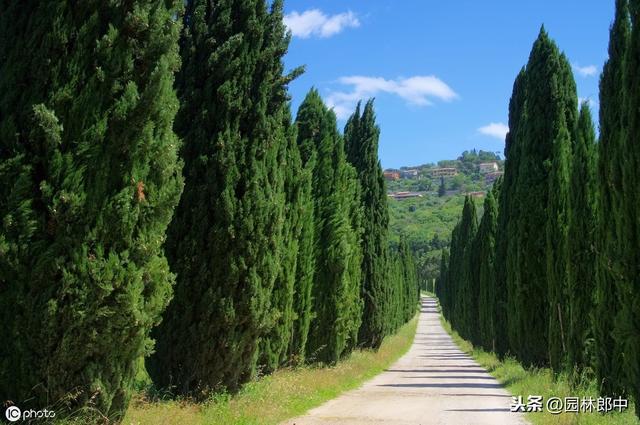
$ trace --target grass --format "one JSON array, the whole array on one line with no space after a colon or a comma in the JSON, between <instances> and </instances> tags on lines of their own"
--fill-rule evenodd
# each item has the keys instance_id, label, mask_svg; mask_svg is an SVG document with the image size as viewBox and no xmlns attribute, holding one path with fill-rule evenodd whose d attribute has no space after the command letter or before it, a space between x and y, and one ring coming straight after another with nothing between
<instances>
[{"instance_id":1,"label":"grass","mask_svg":"<svg viewBox=\"0 0 640 425\"><path fill-rule=\"evenodd\" d=\"M443 326L463 352L470 354L478 363L484 367L513 395L522 395L525 405L528 395L541 395L545 401L551 397L577 397L582 398L587 397L598 398L596 381L592 379L586 379L580 384L575 387L571 386L568 375L564 374L556 375L548 368L526 368L513 358L499 359L495 354L473 346L470 342L463 339L459 335L443 317L441 319ZM552 414L544 408L542 412L529 412L526 417L533 425L639 425L640 421L636 418L631 400L629 409L621 413L615 412L605 414L595 413L572 413Z\"/></svg>"},{"instance_id":2,"label":"grass","mask_svg":"<svg viewBox=\"0 0 640 425\"><path fill-rule=\"evenodd\" d=\"M380 373L387 368L409 349L414 338L417 322L417 317L401 327L397 333L386 338L378 351L357 350L348 358L333 367L313 367L309 366L292 369L284 369L249 383L236 396L219 395L202 404L193 403L186 400L150 401L142 394L135 397L122 423L126 425L186 425L190 424L261 425L276 424L284 420L298 416L330 399L334 398L344 392L358 387L365 381Z\"/></svg>"}]
</instances>

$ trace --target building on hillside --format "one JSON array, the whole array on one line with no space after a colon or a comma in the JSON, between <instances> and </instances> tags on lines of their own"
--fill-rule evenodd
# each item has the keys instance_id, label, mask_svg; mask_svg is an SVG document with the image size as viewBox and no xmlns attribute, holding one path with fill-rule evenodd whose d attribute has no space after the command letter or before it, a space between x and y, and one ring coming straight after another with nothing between
<instances>
[{"instance_id":1,"label":"building on hillside","mask_svg":"<svg viewBox=\"0 0 640 425\"><path fill-rule=\"evenodd\" d=\"M447 167L443 168L434 168L430 170L431 176L435 178L436 177L450 177L455 176L458 174L458 170L456 168L452 167Z\"/></svg>"},{"instance_id":2,"label":"building on hillside","mask_svg":"<svg viewBox=\"0 0 640 425\"><path fill-rule=\"evenodd\" d=\"M400 192L397 192L389 193L388 196L393 198L397 200L407 199L410 198L423 197L423 194L419 192L409 192L404 191Z\"/></svg>"},{"instance_id":3,"label":"building on hillside","mask_svg":"<svg viewBox=\"0 0 640 425\"><path fill-rule=\"evenodd\" d=\"M496 172L491 172L486 174L485 177L485 182L488 184L495 182L498 178L504 174L504 172L498 171Z\"/></svg>"},{"instance_id":4,"label":"building on hillside","mask_svg":"<svg viewBox=\"0 0 640 425\"><path fill-rule=\"evenodd\" d=\"M399 180L400 178L400 173L396 171L384 171L384 178L387 180Z\"/></svg>"},{"instance_id":5,"label":"building on hillside","mask_svg":"<svg viewBox=\"0 0 640 425\"><path fill-rule=\"evenodd\" d=\"M401 170L400 173L401 177L407 179L414 179L418 177L418 170L416 169L408 169L406 170Z\"/></svg>"},{"instance_id":6,"label":"building on hillside","mask_svg":"<svg viewBox=\"0 0 640 425\"><path fill-rule=\"evenodd\" d=\"M482 198L484 197L486 193L483 191L475 191L473 192L468 192L467 195L468 195L475 198Z\"/></svg>"},{"instance_id":7,"label":"building on hillside","mask_svg":"<svg viewBox=\"0 0 640 425\"><path fill-rule=\"evenodd\" d=\"M497 172L499 169L498 164L495 162L488 162L486 163L480 163L479 165L479 169L480 173L484 174L488 173Z\"/></svg>"}]
</instances>

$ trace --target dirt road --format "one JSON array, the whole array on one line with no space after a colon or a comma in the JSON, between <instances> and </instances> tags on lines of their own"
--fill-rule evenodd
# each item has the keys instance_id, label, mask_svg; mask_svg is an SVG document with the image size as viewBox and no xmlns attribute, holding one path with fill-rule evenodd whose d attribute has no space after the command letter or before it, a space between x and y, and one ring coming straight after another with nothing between
<instances>
[{"instance_id":1,"label":"dirt road","mask_svg":"<svg viewBox=\"0 0 640 425\"><path fill-rule=\"evenodd\" d=\"M481 424L492 425L523 424L527 423L520 414L510 412L511 397L493 377L454 344L451 338L441 326L435 300L424 296L416 337L408 353L387 370L357 389L346 393L310 411L304 416L285 422L288 425L315 425L319 424L354 425L359 424L418 425L472 425Z\"/></svg>"}]
</instances>

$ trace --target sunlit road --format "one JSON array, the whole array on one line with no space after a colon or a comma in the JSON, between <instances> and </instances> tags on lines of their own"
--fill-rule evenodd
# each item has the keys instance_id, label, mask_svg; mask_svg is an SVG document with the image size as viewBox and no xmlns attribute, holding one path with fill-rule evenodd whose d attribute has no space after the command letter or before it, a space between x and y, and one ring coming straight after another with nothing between
<instances>
[{"instance_id":1,"label":"sunlit road","mask_svg":"<svg viewBox=\"0 0 640 425\"><path fill-rule=\"evenodd\" d=\"M469 356L460 350L441 326L435 299L423 296L420 318L415 339L408 353L387 370L357 389L346 393L310 411L304 416L284 422L289 425L337 424L342 425L368 424L423 425L435 424L458 425L486 424L490 425L527 424L522 415L510 412L511 397L502 386Z\"/></svg>"}]
</instances>

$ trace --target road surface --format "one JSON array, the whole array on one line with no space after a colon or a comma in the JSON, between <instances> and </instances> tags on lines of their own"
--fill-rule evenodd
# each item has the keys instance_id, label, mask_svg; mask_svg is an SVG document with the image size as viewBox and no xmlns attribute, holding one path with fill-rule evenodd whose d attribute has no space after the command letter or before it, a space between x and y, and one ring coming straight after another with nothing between
<instances>
[{"instance_id":1,"label":"road surface","mask_svg":"<svg viewBox=\"0 0 640 425\"><path fill-rule=\"evenodd\" d=\"M492 425L527 424L522 415L510 412L511 397L502 386L469 356L460 350L441 326L436 302L433 298L423 297L421 311L415 339L408 353L387 370L355 390L350 391L310 411L304 416L286 421L286 425L358 425L362 424L407 425Z\"/></svg>"}]
</instances>

